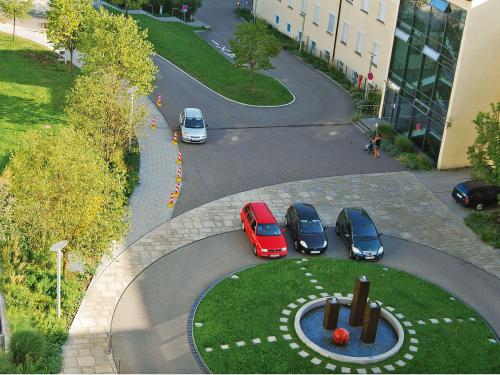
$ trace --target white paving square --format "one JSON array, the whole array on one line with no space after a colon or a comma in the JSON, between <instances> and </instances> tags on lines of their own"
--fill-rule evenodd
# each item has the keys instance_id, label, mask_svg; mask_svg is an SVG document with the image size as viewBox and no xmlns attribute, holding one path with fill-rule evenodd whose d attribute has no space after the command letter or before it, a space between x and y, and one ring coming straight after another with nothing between
<instances>
[{"instance_id":1,"label":"white paving square","mask_svg":"<svg viewBox=\"0 0 500 375\"><path fill-rule=\"evenodd\" d=\"M229 278L234 279L238 279L240 278L236 275L233 275Z\"/></svg>"},{"instance_id":2,"label":"white paving square","mask_svg":"<svg viewBox=\"0 0 500 375\"><path fill-rule=\"evenodd\" d=\"M296 261L295 263L299 264L303 263L301 261Z\"/></svg>"},{"instance_id":3,"label":"white paving square","mask_svg":"<svg viewBox=\"0 0 500 375\"><path fill-rule=\"evenodd\" d=\"M306 278L307 277L311 277L313 275L310 273L305 273Z\"/></svg>"},{"instance_id":4,"label":"white paving square","mask_svg":"<svg viewBox=\"0 0 500 375\"><path fill-rule=\"evenodd\" d=\"M306 258L302 258L302 260L301 258L302 262L306 262L309 260Z\"/></svg>"},{"instance_id":5,"label":"white paving square","mask_svg":"<svg viewBox=\"0 0 500 375\"><path fill-rule=\"evenodd\" d=\"M287 316L291 314L291 311L286 309L283 309L282 312L283 315L287 315Z\"/></svg>"},{"instance_id":6,"label":"white paving square","mask_svg":"<svg viewBox=\"0 0 500 375\"><path fill-rule=\"evenodd\" d=\"M288 331L288 326L286 326L282 325L281 327L280 325L280 330L283 331Z\"/></svg>"},{"instance_id":7,"label":"white paving square","mask_svg":"<svg viewBox=\"0 0 500 375\"><path fill-rule=\"evenodd\" d=\"M302 270L306 270L306 268L304 267L299 268Z\"/></svg>"},{"instance_id":8,"label":"white paving square","mask_svg":"<svg viewBox=\"0 0 500 375\"><path fill-rule=\"evenodd\" d=\"M223 345L221 345L221 349L224 350L228 350L229 349L229 345L225 344Z\"/></svg>"},{"instance_id":9,"label":"white paving square","mask_svg":"<svg viewBox=\"0 0 500 375\"><path fill-rule=\"evenodd\" d=\"M349 298L353 298L353 294L347 294L348 299Z\"/></svg>"},{"instance_id":10,"label":"white paving square","mask_svg":"<svg viewBox=\"0 0 500 375\"><path fill-rule=\"evenodd\" d=\"M327 363L325 367L325 368L329 370L334 371L336 367L337 366L330 363Z\"/></svg>"},{"instance_id":11,"label":"white paving square","mask_svg":"<svg viewBox=\"0 0 500 375\"><path fill-rule=\"evenodd\" d=\"M412 352L416 352L418 351L418 347L413 346L409 346L409 350Z\"/></svg>"},{"instance_id":12,"label":"white paving square","mask_svg":"<svg viewBox=\"0 0 500 375\"><path fill-rule=\"evenodd\" d=\"M294 309L298 306L297 305L293 303L290 303L288 306L289 308Z\"/></svg>"},{"instance_id":13,"label":"white paving square","mask_svg":"<svg viewBox=\"0 0 500 375\"><path fill-rule=\"evenodd\" d=\"M276 342L276 340L277 340L275 336L270 336L268 337L267 338L268 342Z\"/></svg>"},{"instance_id":14,"label":"white paving square","mask_svg":"<svg viewBox=\"0 0 500 375\"><path fill-rule=\"evenodd\" d=\"M391 312L393 312L395 309L393 307L389 306L387 306L386 309Z\"/></svg>"},{"instance_id":15,"label":"white paving square","mask_svg":"<svg viewBox=\"0 0 500 375\"><path fill-rule=\"evenodd\" d=\"M363 368L359 368L358 370L357 368L357 373L360 374L366 374L367 372L367 370Z\"/></svg>"},{"instance_id":16,"label":"white paving square","mask_svg":"<svg viewBox=\"0 0 500 375\"><path fill-rule=\"evenodd\" d=\"M495 344L498 342L494 339L488 339L489 342Z\"/></svg>"},{"instance_id":17,"label":"white paving square","mask_svg":"<svg viewBox=\"0 0 500 375\"><path fill-rule=\"evenodd\" d=\"M383 302L382 302L378 300L375 301L381 306L383 305Z\"/></svg>"},{"instance_id":18,"label":"white paving square","mask_svg":"<svg viewBox=\"0 0 500 375\"><path fill-rule=\"evenodd\" d=\"M261 339L259 338L254 338L253 340L252 338L252 343L255 344L259 344L261 343Z\"/></svg>"},{"instance_id":19,"label":"white paving square","mask_svg":"<svg viewBox=\"0 0 500 375\"><path fill-rule=\"evenodd\" d=\"M385 365L384 368L389 371L393 371L395 370L394 366L390 365Z\"/></svg>"},{"instance_id":20,"label":"white paving square","mask_svg":"<svg viewBox=\"0 0 500 375\"><path fill-rule=\"evenodd\" d=\"M319 365L322 361L320 359L316 358L312 358L310 362L314 364L315 365Z\"/></svg>"},{"instance_id":21,"label":"white paving square","mask_svg":"<svg viewBox=\"0 0 500 375\"><path fill-rule=\"evenodd\" d=\"M385 267L384 268L383 266L383 270L386 271L389 269Z\"/></svg>"},{"instance_id":22,"label":"white paving square","mask_svg":"<svg viewBox=\"0 0 500 375\"><path fill-rule=\"evenodd\" d=\"M460 318L456 320L458 320L458 322L463 322L463 319Z\"/></svg>"},{"instance_id":23,"label":"white paving square","mask_svg":"<svg viewBox=\"0 0 500 375\"><path fill-rule=\"evenodd\" d=\"M334 297L339 298L341 298L343 295L340 293L334 293Z\"/></svg>"},{"instance_id":24,"label":"white paving square","mask_svg":"<svg viewBox=\"0 0 500 375\"><path fill-rule=\"evenodd\" d=\"M329 295L329 293L323 292L319 294L323 297L328 297Z\"/></svg>"},{"instance_id":25,"label":"white paving square","mask_svg":"<svg viewBox=\"0 0 500 375\"><path fill-rule=\"evenodd\" d=\"M433 319L429 319L429 320L432 324L436 324L439 323L438 319L437 319L431 318Z\"/></svg>"},{"instance_id":26,"label":"white paving square","mask_svg":"<svg viewBox=\"0 0 500 375\"><path fill-rule=\"evenodd\" d=\"M319 298L315 295L310 295L307 297L311 300L312 300Z\"/></svg>"},{"instance_id":27,"label":"white paving square","mask_svg":"<svg viewBox=\"0 0 500 375\"><path fill-rule=\"evenodd\" d=\"M301 351L297 354L300 354L298 355L304 358L310 355L308 354L310 353L308 353L304 351Z\"/></svg>"},{"instance_id":28,"label":"white paving square","mask_svg":"<svg viewBox=\"0 0 500 375\"><path fill-rule=\"evenodd\" d=\"M414 344L418 344L419 342L419 340L415 338L410 338L410 342Z\"/></svg>"},{"instance_id":29,"label":"white paving square","mask_svg":"<svg viewBox=\"0 0 500 375\"><path fill-rule=\"evenodd\" d=\"M288 341L291 340L292 340L292 336L290 334L287 334L283 335L283 338Z\"/></svg>"},{"instance_id":30,"label":"white paving square","mask_svg":"<svg viewBox=\"0 0 500 375\"><path fill-rule=\"evenodd\" d=\"M284 317L281 317L280 320L280 322L285 323L289 322L288 321L288 318Z\"/></svg>"},{"instance_id":31,"label":"white paving square","mask_svg":"<svg viewBox=\"0 0 500 375\"><path fill-rule=\"evenodd\" d=\"M451 323L452 321L453 320L449 318L445 318L443 319L445 323Z\"/></svg>"},{"instance_id":32,"label":"white paving square","mask_svg":"<svg viewBox=\"0 0 500 375\"><path fill-rule=\"evenodd\" d=\"M396 363L396 365L397 365L401 367L405 366L406 363L404 361L400 360L399 359Z\"/></svg>"},{"instance_id":33,"label":"white paving square","mask_svg":"<svg viewBox=\"0 0 500 375\"><path fill-rule=\"evenodd\" d=\"M409 327L413 326L412 325L412 323L408 321L405 321L403 322L404 326Z\"/></svg>"},{"instance_id":34,"label":"white paving square","mask_svg":"<svg viewBox=\"0 0 500 375\"><path fill-rule=\"evenodd\" d=\"M351 368L346 367L342 367L341 370L342 373L351 373Z\"/></svg>"},{"instance_id":35,"label":"white paving square","mask_svg":"<svg viewBox=\"0 0 500 375\"><path fill-rule=\"evenodd\" d=\"M195 325L195 327L202 327L203 325L203 323L196 322Z\"/></svg>"},{"instance_id":36,"label":"white paving square","mask_svg":"<svg viewBox=\"0 0 500 375\"><path fill-rule=\"evenodd\" d=\"M297 299L297 303L298 302L302 304L307 301L305 300L307 299L302 298L298 298L300 299Z\"/></svg>"},{"instance_id":37,"label":"white paving square","mask_svg":"<svg viewBox=\"0 0 500 375\"><path fill-rule=\"evenodd\" d=\"M316 284L315 289L319 290L323 290L324 288L321 286L317 285Z\"/></svg>"},{"instance_id":38,"label":"white paving square","mask_svg":"<svg viewBox=\"0 0 500 375\"><path fill-rule=\"evenodd\" d=\"M423 320L419 320L416 322L420 325L425 325L426 324Z\"/></svg>"},{"instance_id":39,"label":"white paving square","mask_svg":"<svg viewBox=\"0 0 500 375\"><path fill-rule=\"evenodd\" d=\"M239 347L241 347L245 345L245 342L243 341L238 341L240 342L236 342L236 345Z\"/></svg>"},{"instance_id":40,"label":"white paving square","mask_svg":"<svg viewBox=\"0 0 500 375\"><path fill-rule=\"evenodd\" d=\"M310 282L313 283L318 283L318 280L314 279L310 279Z\"/></svg>"},{"instance_id":41,"label":"white paving square","mask_svg":"<svg viewBox=\"0 0 500 375\"><path fill-rule=\"evenodd\" d=\"M411 360L415 357L412 355L407 353L407 354L404 355L404 358L408 360Z\"/></svg>"},{"instance_id":42,"label":"white paving square","mask_svg":"<svg viewBox=\"0 0 500 375\"><path fill-rule=\"evenodd\" d=\"M290 343L290 345L289 345L291 349L295 349L299 348L299 345L295 343Z\"/></svg>"},{"instance_id":43,"label":"white paving square","mask_svg":"<svg viewBox=\"0 0 500 375\"><path fill-rule=\"evenodd\" d=\"M371 368L372 372L376 374L378 374L382 372L380 368L378 367L374 367L376 368Z\"/></svg>"},{"instance_id":44,"label":"white paving square","mask_svg":"<svg viewBox=\"0 0 500 375\"><path fill-rule=\"evenodd\" d=\"M411 335L415 335L416 333L416 331L412 329L408 329L408 333Z\"/></svg>"},{"instance_id":45,"label":"white paving square","mask_svg":"<svg viewBox=\"0 0 500 375\"><path fill-rule=\"evenodd\" d=\"M396 316L396 317L400 319L404 319L404 315L400 313L398 313L394 315Z\"/></svg>"},{"instance_id":46,"label":"white paving square","mask_svg":"<svg viewBox=\"0 0 500 375\"><path fill-rule=\"evenodd\" d=\"M204 350L207 352L211 352L214 350L210 347L208 347Z\"/></svg>"},{"instance_id":47,"label":"white paving square","mask_svg":"<svg viewBox=\"0 0 500 375\"><path fill-rule=\"evenodd\" d=\"M469 320L472 321L476 321L476 319L474 317L470 317Z\"/></svg>"}]
</instances>

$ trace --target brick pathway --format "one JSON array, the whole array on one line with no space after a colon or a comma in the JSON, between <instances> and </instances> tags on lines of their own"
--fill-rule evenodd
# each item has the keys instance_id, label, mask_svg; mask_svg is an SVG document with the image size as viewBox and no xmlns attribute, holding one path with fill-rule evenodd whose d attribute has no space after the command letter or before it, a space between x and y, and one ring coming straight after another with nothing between
<instances>
[{"instance_id":1,"label":"brick pathway","mask_svg":"<svg viewBox=\"0 0 500 375\"><path fill-rule=\"evenodd\" d=\"M433 194L412 174L406 172L332 177L286 183L245 192L223 198L192 210L169 221L150 232L128 248L98 277L89 289L70 330L70 337L64 349L64 372L112 372L111 362L105 363L109 341L108 337L113 311L119 298L128 284L147 266L164 255L193 241L240 228L239 211L244 203L254 199L268 202L276 217L281 221L288 205L296 201L306 201L315 205L327 226L333 226L340 208L347 206L362 206L368 210L382 232L433 247L463 259L480 267L500 278L500 264L498 251L481 244L473 233Z\"/></svg>"}]
</instances>

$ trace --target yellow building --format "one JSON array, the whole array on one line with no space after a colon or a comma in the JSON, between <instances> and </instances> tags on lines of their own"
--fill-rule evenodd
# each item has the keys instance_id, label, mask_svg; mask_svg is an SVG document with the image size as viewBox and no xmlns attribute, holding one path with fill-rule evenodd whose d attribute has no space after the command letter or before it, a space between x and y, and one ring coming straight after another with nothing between
<instances>
[{"instance_id":1,"label":"yellow building","mask_svg":"<svg viewBox=\"0 0 500 375\"><path fill-rule=\"evenodd\" d=\"M361 74L364 80L370 70L375 75L371 85L380 89L383 93L380 117L393 125L395 130L408 136L418 148L426 153L436 164L439 170L467 166L467 147L473 143L476 135L473 120L478 111L488 111L490 103L500 101L500 0L254 0L254 11L258 17L264 18L282 32L302 42L306 49L344 70L353 81Z\"/></svg>"}]
</instances>

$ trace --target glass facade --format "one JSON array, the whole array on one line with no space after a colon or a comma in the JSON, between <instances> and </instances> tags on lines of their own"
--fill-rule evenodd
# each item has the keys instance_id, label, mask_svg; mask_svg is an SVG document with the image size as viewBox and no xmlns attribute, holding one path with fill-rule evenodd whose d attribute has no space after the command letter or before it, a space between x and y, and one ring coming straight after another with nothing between
<instances>
[{"instance_id":1,"label":"glass facade","mask_svg":"<svg viewBox=\"0 0 500 375\"><path fill-rule=\"evenodd\" d=\"M394 127L397 131L408 136L417 146L434 160L438 158L453 81L466 15L466 11L445 0L401 0L398 17L383 110L383 115Z\"/></svg>"}]
</instances>

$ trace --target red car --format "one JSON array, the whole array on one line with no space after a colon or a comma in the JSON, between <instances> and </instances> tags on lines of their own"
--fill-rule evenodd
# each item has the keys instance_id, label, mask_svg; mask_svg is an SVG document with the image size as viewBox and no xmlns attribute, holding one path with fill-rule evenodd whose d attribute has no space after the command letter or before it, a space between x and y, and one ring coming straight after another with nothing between
<instances>
[{"instance_id":1,"label":"red car","mask_svg":"<svg viewBox=\"0 0 500 375\"><path fill-rule=\"evenodd\" d=\"M249 239L253 246L253 250L255 255L263 257L285 257L288 253L286 241L279 227L275 218L267 205L263 202L252 202L245 205L242 210L240 216L242 223L242 230L246 232Z\"/></svg>"}]
</instances>

